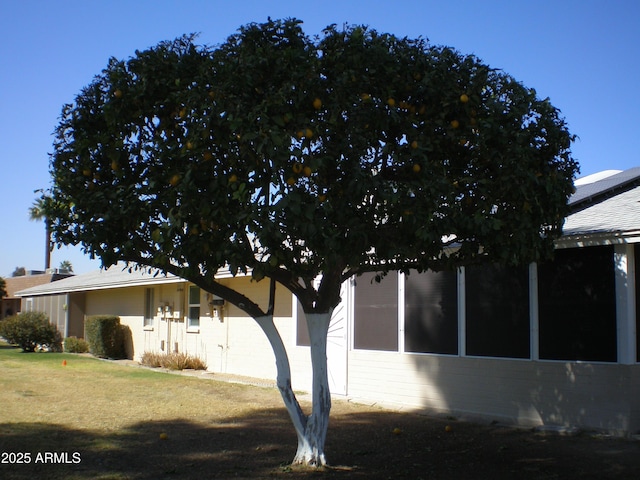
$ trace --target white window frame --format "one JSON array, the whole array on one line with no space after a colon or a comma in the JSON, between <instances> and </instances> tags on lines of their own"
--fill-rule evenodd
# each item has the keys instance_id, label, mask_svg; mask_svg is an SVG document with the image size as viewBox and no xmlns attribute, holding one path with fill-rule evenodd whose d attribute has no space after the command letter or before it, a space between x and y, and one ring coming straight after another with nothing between
<instances>
[{"instance_id":1,"label":"white window frame","mask_svg":"<svg viewBox=\"0 0 640 480\"><path fill-rule=\"evenodd\" d=\"M199 332L200 327L201 315L201 301L202 291L199 286L194 285L190 285L187 290L187 330L190 332ZM198 289L198 303L191 303L191 293L192 289ZM192 317L192 307L193 309L197 308L198 313L197 318Z\"/></svg>"},{"instance_id":2,"label":"white window frame","mask_svg":"<svg viewBox=\"0 0 640 480\"><path fill-rule=\"evenodd\" d=\"M143 325L144 330L153 330L155 322L155 316L156 312L155 303L155 292L153 287L145 288L144 293L144 304Z\"/></svg>"}]
</instances>

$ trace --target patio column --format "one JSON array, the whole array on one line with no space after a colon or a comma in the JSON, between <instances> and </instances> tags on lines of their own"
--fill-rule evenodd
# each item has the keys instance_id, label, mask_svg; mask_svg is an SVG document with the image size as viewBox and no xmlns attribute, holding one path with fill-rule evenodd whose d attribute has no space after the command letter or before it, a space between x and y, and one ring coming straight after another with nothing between
<instances>
[{"instance_id":1,"label":"patio column","mask_svg":"<svg viewBox=\"0 0 640 480\"><path fill-rule=\"evenodd\" d=\"M634 248L633 244L623 244L615 245L614 250L615 283L616 293L617 347L617 359L619 364L633 364L637 362L636 347L636 324L635 271Z\"/></svg>"}]
</instances>

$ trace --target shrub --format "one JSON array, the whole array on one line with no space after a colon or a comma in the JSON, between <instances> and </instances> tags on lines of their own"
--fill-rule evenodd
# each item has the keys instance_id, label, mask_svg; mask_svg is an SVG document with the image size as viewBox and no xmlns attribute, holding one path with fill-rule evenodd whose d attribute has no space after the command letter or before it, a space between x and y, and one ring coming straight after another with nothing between
<instances>
[{"instance_id":1,"label":"shrub","mask_svg":"<svg viewBox=\"0 0 640 480\"><path fill-rule=\"evenodd\" d=\"M152 352L146 352L142 355L141 362L144 365L154 367L161 367L173 370L195 369L196 370L206 370L207 366L200 358L183 353L173 353L163 354Z\"/></svg>"},{"instance_id":2,"label":"shrub","mask_svg":"<svg viewBox=\"0 0 640 480\"><path fill-rule=\"evenodd\" d=\"M87 341L81 338L73 337L68 337L64 339L64 351L70 353L85 353L89 351L89 345Z\"/></svg>"},{"instance_id":3,"label":"shrub","mask_svg":"<svg viewBox=\"0 0 640 480\"><path fill-rule=\"evenodd\" d=\"M9 343L17 345L25 352L33 352L38 348L42 350L57 351L61 351L61 337L55 325L51 324L47 315L42 312L23 312L8 318L0 322L0 336L4 337Z\"/></svg>"},{"instance_id":4,"label":"shrub","mask_svg":"<svg viewBox=\"0 0 640 480\"><path fill-rule=\"evenodd\" d=\"M85 322L85 333L89 348L90 353L97 357L108 358L125 358L124 328L120 323L119 317L111 315L98 315L88 317Z\"/></svg>"}]
</instances>

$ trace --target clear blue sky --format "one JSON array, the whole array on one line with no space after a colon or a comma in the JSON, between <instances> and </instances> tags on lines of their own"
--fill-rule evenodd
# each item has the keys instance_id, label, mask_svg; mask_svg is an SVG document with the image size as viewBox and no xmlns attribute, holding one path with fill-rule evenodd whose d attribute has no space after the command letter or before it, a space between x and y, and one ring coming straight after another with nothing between
<instances>
[{"instance_id":1,"label":"clear blue sky","mask_svg":"<svg viewBox=\"0 0 640 480\"><path fill-rule=\"evenodd\" d=\"M48 155L52 150L52 135L63 104L68 102L106 66L108 57L127 58L135 52L186 33L200 32L200 42L213 45L221 43L241 25L273 18L295 17L304 21L304 31L314 35L330 24L367 24L379 31L403 36L428 38L433 44L448 45L464 53L474 54L485 62L508 73L546 98L562 111L573 133L581 137L572 149L584 176L605 169L625 169L640 165L637 144L640 121L640 0L511 0L435 1L423 0L363 1L341 0L308 1L222 0L110 0L18 1L0 0L0 179L0 276L9 276L18 265L30 270L44 268L44 224L28 220L28 210L35 198L34 190L49 186ZM77 274L99 268L98 260L90 261L77 247L53 251L52 267L64 260L70 260Z\"/></svg>"}]
</instances>

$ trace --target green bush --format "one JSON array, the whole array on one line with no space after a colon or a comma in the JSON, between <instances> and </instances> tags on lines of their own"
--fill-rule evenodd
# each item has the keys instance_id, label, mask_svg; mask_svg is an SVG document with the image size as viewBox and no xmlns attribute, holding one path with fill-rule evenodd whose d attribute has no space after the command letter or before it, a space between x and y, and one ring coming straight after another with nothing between
<instances>
[{"instance_id":1,"label":"green bush","mask_svg":"<svg viewBox=\"0 0 640 480\"><path fill-rule=\"evenodd\" d=\"M61 337L55 325L51 324L47 315L42 312L23 312L0 321L0 336L4 337L9 343L17 345L25 352L35 352L36 348L51 351L61 351Z\"/></svg>"},{"instance_id":2,"label":"green bush","mask_svg":"<svg viewBox=\"0 0 640 480\"><path fill-rule=\"evenodd\" d=\"M154 367L161 367L173 370L195 369L196 370L206 370L206 364L199 358L183 353L172 353L164 354L152 352L146 352L142 354L141 363L144 365Z\"/></svg>"},{"instance_id":3,"label":"green bush","mask_svg":"<svg viewBox=\"0 0 640 480\"><path fill-rule=\"evenodd\" d=\"M89 347L90 353L97 357L108 358L125 358L125 328L120 323L119 317L111 315L98 315L88 317L85 322L85 334Z\"/></svg>"},{"instance_id":4,"label":"green bush","mask_svg":"<svg viewBox=\"0 0 640 480\"><path fill-rule=\"evenodd\" d=\"M88 342L81 338L73 337L68 337L64 339L64 351L70 353L84 353L89 352L89 346Z\"/></svg>"}]
</instances>

